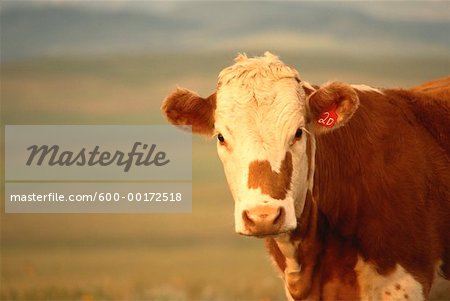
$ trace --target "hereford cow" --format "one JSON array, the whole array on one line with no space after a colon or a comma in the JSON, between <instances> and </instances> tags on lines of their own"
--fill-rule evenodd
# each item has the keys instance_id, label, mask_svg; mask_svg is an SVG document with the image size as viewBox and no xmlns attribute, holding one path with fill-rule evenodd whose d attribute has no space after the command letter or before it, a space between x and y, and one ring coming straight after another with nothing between
<instances>
[{"instance_id":1,"label":"hereford cow","mask_svg":"<svg viewBox=\"0 0 450 301\"><path fill-rule=\"evenodd\" d=\"M288 299L329 300L426 300L436 272L447 278L450 274L450 154L448 146L448 128L440 125L449 124L450 102L421 90L379 90L366 86L332 82L317 88L300 79L299 74L269 52L262 57L252 58L239 54L235 64L220 73L216 90L211 96L204 98L189 90L178 88L165 99L162 108L170 122L178 126L191 125L194 133L217 137L217 147L235 203L235 229L237 233L265 238L267 247L283 278Z\"/></svg>"}]
</instances>

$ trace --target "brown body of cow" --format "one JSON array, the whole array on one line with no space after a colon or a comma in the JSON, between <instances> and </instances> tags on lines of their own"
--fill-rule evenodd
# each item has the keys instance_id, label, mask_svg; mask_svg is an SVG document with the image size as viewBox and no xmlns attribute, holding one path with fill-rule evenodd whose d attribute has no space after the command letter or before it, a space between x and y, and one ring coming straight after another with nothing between
<instances>
[{"instance_id":1,"label":"brown body of cow","mask_svg":"<svg viewBox=\"0 0 450 301\"><path fill-rule=\"evenodd\" d=\"M397 89L378 90L365 86L352 86L341 83L331 83L318 88L300 80L297 73L269 53L262 58L249 59L245 56L238 56L236 66L225 69L219 77L218 90L206 99L186 89L178 89L165 99L162 110L174 125L192 124L193 132L209 135L218 134L218 152L232 177L227 176L236 203L235 216L236 231L246 235L266 236L266 245L284 280L288 298L299 300L412 300L427 299L437 270L445 279L450 277L450 97L449 78L427 83L409 90ZM226 142L232 136L223 119L225 112L235 114L246 107L251 120L238 119L252 137L248 145L260 148L261 152L270 148L280 148L270 157L249 159L247 187L241 186L235 178L246 174L245 164L228 167L235 162L226 158L240 145ZM283 148L276 143L267 146L264 141L266 132L255 132L250 129L256 125L270 132L270 128L264 127L266 119L259 123L254 110L263 108L262 114L276 118L277 110L289 115L288 106L296 111L296 104L306 100L306 106L300 105L299 114L290 116L294 123L305 116L304 131L310 135L301 139L301 128L291 130L296 135ZM333 107L339 116L333 130L325 129L319 117ZM292 201L292 191L299 191L303 202L296 202L295 212L287 204ZM300 159L306 172L292 169ZM220 128L229 133L227 139L219 132ZM246 207L243 198L252 203ZM228 107L231 100L236 107ZM273 76L273 81L267 80L267 76Z\"/></svg>"},{"instance_id":2,"label":"brown body of cow","mask_svg":"<svg viewBox=\"0 0 450 301\"><path fill-rule=\"evenodd\" d=\"M448 279L450 275L450 152L449 145L450 87L447 78L416 87L410 90L382 90L383 94L372 91L357 91L361 106L346 126L318 138L317 145L314 197L308 196L299 227L291 235L291 241L300 241L297 253L298 262L302 265L302 272L287 286L294 299L329 300L359 300L362 294L356 267L359 255L363 261L374 266L380 275L388 277L399 264L422 284L424 296L428 295L435 275L436 265L442 257L441 274ZM285 266L285 259L273 238L268 238L265 243L278 266L283 272ZM381 292L387 297L397 294L398 299L411 299L407 291L399 283L395 283L390 291Z\"/></svg>"}]
</instances>

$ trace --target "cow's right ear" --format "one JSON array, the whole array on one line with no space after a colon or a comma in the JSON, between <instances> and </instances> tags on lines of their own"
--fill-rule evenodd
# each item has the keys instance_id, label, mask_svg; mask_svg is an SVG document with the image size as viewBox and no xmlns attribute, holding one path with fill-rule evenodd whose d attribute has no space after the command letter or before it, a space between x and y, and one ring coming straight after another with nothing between
<instances>
[{"instance_id":1,"label":"cow's right ear","mask_svg":"<svg viewBox=\"0 0 450 301\"><path fill-rule=\"evenodd\" d=\"M214 93L207 98L203 98L188 89L178 88L167 96L163 102L161 109L171 123L178 126L191 125L192 127L192 132L205 135L212 136L214 131L214 114L216 106L216 93Z\"/></svg>"}]
</instances>

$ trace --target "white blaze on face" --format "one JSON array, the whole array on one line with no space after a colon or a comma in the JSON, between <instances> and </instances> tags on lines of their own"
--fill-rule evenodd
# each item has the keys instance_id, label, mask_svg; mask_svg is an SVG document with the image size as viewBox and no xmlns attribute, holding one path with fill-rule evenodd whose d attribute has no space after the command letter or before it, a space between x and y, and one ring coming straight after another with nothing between
<instances>
[{"instance_id":1,"label":"white blaze on face","mask_svg":"<svg viewBox=\"0 0 450 301\"><path fill-rule=\"evenodd\" d=\"M307 139L314 139L304 131L300 138L294 138L298 129L303 129L306 123L305 116L306 112L305 93L299 81L297 72L282 63L277 57L266 53L265 57L248 59L244 56L238 57L236 64L222 71L220 75L217 93L217 105L215 113L215 132L223 136L225 142L217 144L219 157L222 161L229 186L235 201L235 228L238 233L253 235L246 225L244 214L264 211L263 217L270 214L266 212L283 213L283 219L272 234L276 234L294 229L297 223L296 218L302 211L307 190L309 186L308 171L310 163L307 154ZM278 208L273 212L272 208Z\"/></svg>"}]
</instances>

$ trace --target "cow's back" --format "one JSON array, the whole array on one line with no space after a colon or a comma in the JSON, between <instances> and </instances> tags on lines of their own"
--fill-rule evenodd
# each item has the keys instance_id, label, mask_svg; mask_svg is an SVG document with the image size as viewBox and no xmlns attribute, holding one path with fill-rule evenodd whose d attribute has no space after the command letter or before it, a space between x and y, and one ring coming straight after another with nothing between
<instances>
[{"instance_id":1,"label":"cow's back","mask_svg":"<svg viewBox=\"0 0 450 301\"><path fill-rule=\"evenodd\" d=\"M450 156L450 137L449 133L450 125L450 76L447 77L427 82L411 89L411 90L417 93L411 94L406 91L405 97L411 101L413 109L417 117L427 129L439 142L446 150Z\"/></svg>"},{"instance_id":2,"label":"cow's back","mask_svg":"<svg viewBox=\"0 0 450 301\"><path fill-rule=\"evenodd\" d=\"M426 82L420 85L411 88L412 91L425 93L439 99L445 99L449 100L450 98L450 76L446 77Z\"/></svg>"}]
</instances>

